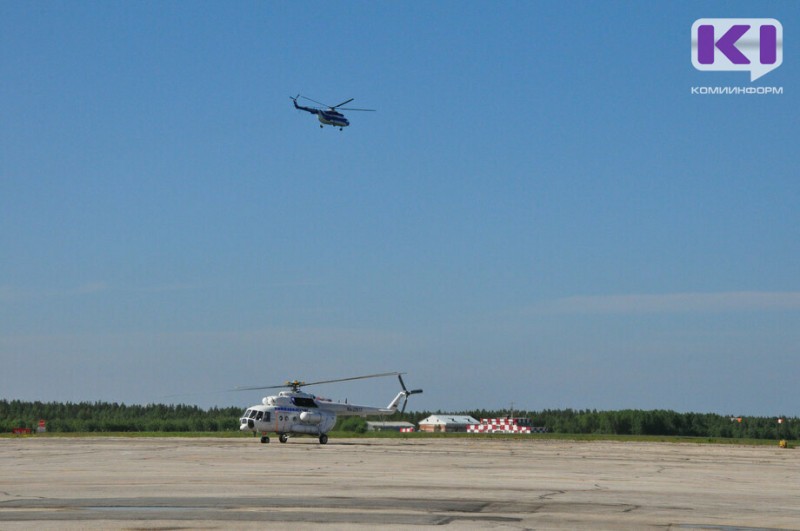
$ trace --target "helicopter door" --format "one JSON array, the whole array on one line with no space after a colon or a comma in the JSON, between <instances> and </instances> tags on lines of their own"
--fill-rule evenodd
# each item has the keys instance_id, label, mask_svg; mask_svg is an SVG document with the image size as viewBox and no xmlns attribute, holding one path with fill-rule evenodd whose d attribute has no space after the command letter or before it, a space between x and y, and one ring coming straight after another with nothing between
<instances>
[{"instance_id":1,"label":"helicopter door","mask_svg":"<svg viewBox=\"0 0 800 531\"><path fill-rule=\"evenodd\" d=\"M270 415L270 411L259 411L256 416L256 423L261 431L265 431L269 429Z\"/></svg>"},{"instance_id":2,"label":"helicopter door","mask_svg":"<svg viewBox=\"0 0 800 531\"><path fill-rule=\"evenodd\" d=\"M277 411L276 414L276 431L280 433L287 432L291 429L291 416L290 412Z\"/></svg>"}]
</instances>

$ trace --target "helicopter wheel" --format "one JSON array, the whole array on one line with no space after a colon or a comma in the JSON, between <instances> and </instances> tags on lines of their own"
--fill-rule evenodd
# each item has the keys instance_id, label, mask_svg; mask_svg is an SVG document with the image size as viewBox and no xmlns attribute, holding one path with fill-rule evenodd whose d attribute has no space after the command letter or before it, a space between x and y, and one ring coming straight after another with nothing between
<instances>
[{"instance_id":1,"label":"helicopter wheel","mask_svg":"<svg viewBox=\"0 0 800 531\"><path fill-rule=\"evenodd\" d=\"M286 443L288 439L288 436L285 434L279 434L279 439L280 443Z\"/></svg>"},{"instance_id":2,"label":"helicopter wheel","mask_svg":"<svg viewBox=\"0 0 800 531\"><path fill-rule=\"evenodd\" d=\"M326 444L328 441L328 437L326 434L322 434L319 436L319 440L320 444Z\"/></svg>"},{"instance_id":3,"label":"helicopter wheel","mask_svg":"<svg viewBox=\"0 0 800 531\"><path fill-rule=\"evenodd\" d=\"M265 436L262 436L260 442L263 444L268 443L270 442L269 437Z\"/></svg>"}]
</instances>

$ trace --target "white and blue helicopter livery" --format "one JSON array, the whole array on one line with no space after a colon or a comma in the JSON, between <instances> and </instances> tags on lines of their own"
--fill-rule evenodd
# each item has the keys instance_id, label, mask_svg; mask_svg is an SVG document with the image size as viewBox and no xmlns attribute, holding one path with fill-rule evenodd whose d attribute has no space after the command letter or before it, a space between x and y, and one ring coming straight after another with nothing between
<instances>
[{"instance_id":1,"label":"white and blue helicopter livery","mask_svg":"<svg viewBox=\"0 0 800 531\"><path fill-rule=\"evenodd\" d=\"M335 425L337 416L354 416L391 415L397 411L401 401L403 401L401 412L405 411L408 397L413 394L423 393L423 389L407 390L400 372L385 373L308 383L295 380L284 385L260 387L238 387L237 391L272 389L287 387L291 390L282 391L276 396L264 397L261 404L248 407L240 419L240 431L261 434L261 443L269 443L268 433L277 433L281 443L286 443L289 437L298 434L317 436L321 444L326 444L328 440L327 434ZM402 389L385 408L336 402L301 391L301 387L385 376L398 376Z\"/></svg>"},{"instance_id":2,"label":"white and blue helicopter livery","mask_svg":"<svg viewBox=\"0 0 800 531\"><path fill-rule=\"evenodd\" d=\"M339 127L340 131L345 127L350 125L349 120L341 113L337 109L356 111L370 111L374 113L375 109L367 109L347 108L342 106L354 100L354 97L337 105L331 106L303 96L298 94L296 97L291 97L295 108L301 110L317 115L321 129L325 125L330 125L334 127ZM297 98L302 98L326 107L326 108L307 107L297 104Z\"/></svg>"}]
</instances>

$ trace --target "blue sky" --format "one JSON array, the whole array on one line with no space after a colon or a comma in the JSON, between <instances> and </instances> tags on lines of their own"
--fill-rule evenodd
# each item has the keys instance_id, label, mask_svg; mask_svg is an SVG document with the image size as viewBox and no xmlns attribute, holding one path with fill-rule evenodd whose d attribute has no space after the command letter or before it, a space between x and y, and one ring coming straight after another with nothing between
<instances>
[{"instance_id":1,"label":"blue sky","mask_svg":"<svg viewBox=\"0 0 800 531\"><path fill-rule=\"evenodd\" d=\"M798 12L791 2L705 2L451 2L423 3L4 2L0 9L0 397L33 400L104 400L131 403L179 401L208 405L250 405L260 394L223 392L235 386L276 384L288 379L315 380L397 370L426 392L410 402L411 409L540 408L652 409L767 415L800 415L800 240ZM784 64L751 84L747 72L698 72L691 63L691 23L701 18L770 17L783 23ZM314 116L294 110L288 97L298 93L333 104L354 97L353 106L379 109L374 113L347 113L352 127L320 129ZM319 387L320 395L382 405L395 394L397 382L382 380ZM691 95L692 86L783 87L782 95Z\"/></svg>"}]
</instances>

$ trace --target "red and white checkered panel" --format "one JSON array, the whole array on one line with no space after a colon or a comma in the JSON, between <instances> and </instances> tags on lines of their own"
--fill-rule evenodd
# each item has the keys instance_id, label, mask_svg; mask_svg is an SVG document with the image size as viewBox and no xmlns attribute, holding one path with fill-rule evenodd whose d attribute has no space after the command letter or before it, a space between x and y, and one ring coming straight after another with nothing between
<instances>
[{"instance_id":1,"label":"red and white checkered panel","mask_svg":"<svg viewBox=\"0 0 800 531\"><path fill-rule=\"evenodd\" d=\"M528 423L527 419L507 418L496 418L490 419L482 418L481 424L467 426L467 433L518 433L522 434L539 433L547 433L546 427L533 427L526 425L519 425L519 421L522 420L524 424Z\"/></svg>"},{"instance_id":2,"label":"red and white checkered panel","mask_svg":"<svg viewBox=\"0 0 800 531\"><path fill-rule=\"evenodd\" d=\"M481 418L481 424L502 425L502 426L513 425L527 425L530 421L526 418L507 418Z\"/></svg>"}]
</instances>

